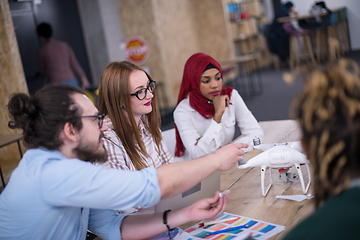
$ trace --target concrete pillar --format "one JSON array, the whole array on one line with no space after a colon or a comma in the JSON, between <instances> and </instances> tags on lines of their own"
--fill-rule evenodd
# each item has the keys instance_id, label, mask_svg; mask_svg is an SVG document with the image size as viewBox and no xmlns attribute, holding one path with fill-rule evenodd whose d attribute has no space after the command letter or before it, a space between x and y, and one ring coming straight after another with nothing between
<instances>
[{"instance_id":1,"label":"concrete pillar","mask_svg":"<svg viewBox=\"0 0 360 240\"><path fill-rule=\"evenodd\" d=\"M108 52L103 29L103 25L101 20L99 4L98 0L78 0L77 3L78 3L79 13L83 29L85 43L87 50L90 67L93 81L93 85L98 85L102 71L109 62Z\"/></svg>"}]
</instances>

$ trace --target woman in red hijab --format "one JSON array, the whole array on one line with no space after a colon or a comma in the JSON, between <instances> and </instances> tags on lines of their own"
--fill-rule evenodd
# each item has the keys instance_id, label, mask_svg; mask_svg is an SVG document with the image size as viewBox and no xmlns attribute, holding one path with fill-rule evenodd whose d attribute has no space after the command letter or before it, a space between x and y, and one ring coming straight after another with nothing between
<instances>
[{"instance_id":1,"label":"woman in red hijab","mask_svg":"<svg viewBox=\"0 0 360 240\"><path fill-rule=\"evenodd\" d=\"M175 156L187 159L193 159L213 152L217 149L230 143L233 139L235 131L235 123L239 126L243 137L238 142L248 143L250 147L255 136L263 140L263 132L257 121L245 104L238 91L230 87L223 86L223 78L220 64L210 56L203 53L196 53L189 58L185 65L177 106L174 112L174 117L176 133L176 139Z\"/></svg>"}]
</instances>

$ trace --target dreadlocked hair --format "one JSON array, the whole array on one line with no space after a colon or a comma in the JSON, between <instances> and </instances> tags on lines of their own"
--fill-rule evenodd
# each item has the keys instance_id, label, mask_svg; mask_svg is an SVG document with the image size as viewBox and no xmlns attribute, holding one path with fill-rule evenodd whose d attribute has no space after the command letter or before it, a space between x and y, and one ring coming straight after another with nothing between
<instances>
[{"instance_id":1,"label":"dreadlocked hair","mask_svg":"<svg viewBox=\"0 0 360 240\"><path fill-rule=\"evenodd\" d=\"M315 203L317 208L322 205L329 194L338 195L349 186L351 173L359 175L360 165L360 97L359 66L353 61L344 59L340 59L337 63L333 63L325 69L317 69L304 77L304 89L294 100L291 107L291 117L298 121L303 133L303 141L308 146L307 153L312 166L314 177Z\"/></svg>"}]
</instances>

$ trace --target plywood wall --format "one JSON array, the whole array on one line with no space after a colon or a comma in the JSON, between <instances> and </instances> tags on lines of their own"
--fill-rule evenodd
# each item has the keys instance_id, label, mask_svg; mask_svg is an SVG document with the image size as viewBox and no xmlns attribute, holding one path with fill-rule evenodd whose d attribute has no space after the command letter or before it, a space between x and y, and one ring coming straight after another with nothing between
<instances>
[{"instance_id":1,"label":"plywood wall","mask_svg":"<svg viewBox=\"0 0 360 240\"><path fill-rule=\"evenodd\" d=\"M191 1L176 1L156 0L154 3L154 12L157 17L155 23L159 38L159 43L162 56L165 76L164 77L166 89L169 97L169 106L175 106L177 101L177 97L182 77L184 64L192 54L201 51L197 37L196 29Z\"/></svg>"},{"instance_id":2,"label":"plywood wall","mask_svg":"<svg viewBox=\"0 0 360 240\"><path fill-rule=\"evenodd\" d=\"M149 43L150 49L150 56L145 65L150 67L152 77L158 81L164 83L164 91L167 95L168 102L167 106L175 106L183 73L184 64L191 55L198 52L203 52L209 54L219 61L227 59L232 56L231 46L228 37L226 27L222 0L174 0L170 1L166 0L150 0L146 1L140 0L129 1L125 0L118 0L119 4L119 9L125 38L132 36L141 36Z\"/></svg>"},{"instance_id":3,"label":"plywood wall","mask_svg":"<svg viewBox=\"0 0 360 240\"><path fill-rule=\"evenodd\" d=\"M9 129L7 125L9 121L8 111L6 106L10 95L15 92L22 92L27 93L28 91L25 78L17 42L9 7L7 0L0 0L0 135L11 134L20 132ZM8 175L6 173L15 167L20 159L19 152L16 144L13 144L0 149L0 164L2 169L5 174L5 178L8 179Z\"/></svg>"},{"instance_id":4,"label":"plywood wall","mask_svg":"<svg viewBox=\"0 0 360 240\"><path fill-rule=\"evenodd\" d=\"M125 38L136 36L141 36L149 45L150 52L150 56L146 63L141 66L146 66L150 68L151 72L151 75L155 80L160 81L164 78L165 73L162 64L161 54L158 36L155 26L154 22L153 1L134 0L130 1L126 0L118 0L119 4L119 8L122 25L123 33Z\"/></svg>"}]
</instances>

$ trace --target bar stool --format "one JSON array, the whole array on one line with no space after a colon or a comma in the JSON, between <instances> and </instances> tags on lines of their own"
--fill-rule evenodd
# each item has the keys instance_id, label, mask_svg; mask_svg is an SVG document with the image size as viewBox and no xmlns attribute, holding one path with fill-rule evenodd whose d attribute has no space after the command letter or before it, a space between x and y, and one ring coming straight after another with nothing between
<instances>
[{"instance_id":1,"label":"bar stool","mask_svg":"<svg viewBox=\"0 0 360 240\"><path fill-rule=\"evenodd\" d=\"M345 8L338 12L339 16L339 21L337 25L337 29L338 31L340 44L343 51L344 52L346 53L350 51L350 44L348 31L347 22L347 13L346 8Z\"/></svg>"},{"instance_id":2,"label":"bar stool","mask_svg":"<svg viewBox=\"0 0 360 240\"><path fill-rule=\"evenodd\" d=\"M340 52L341 50L339 41L335 38L333 37L329 37L328 41L329 49L329 61L334 61L338 58L340 57Z\"/></svg>"},{"instance_id":3,"label":"bar stool","mask_svg":"<svg viewBox=\"0 0 360 240\"><path fill-rule=\"evenodd\" d=\"M305 33L306 34L302 34L298 33L300 34L291 34L290 37L290 68L292 69L297 66L300 66L300 49L306 50L305 51L304 55L309 55L312 62L315 66L316 62L313 54L313 50L309 34ZM303 40L302 43L303 43L301 46L300 42L301 38Z\"/></svg>"},{"instance_id":4,"label":"bar stool","mask_svg":"<svg viewBox=\"0 0 360 240\"><path fill-rule=\"evenodd\" d=\"M295 65L300 66L300 48L302 51L302 55L309 55L313 64L316 64L315 59L313 53L313 51L310 38L310 30L299 30L295 29L291 23L292 22L285 22L283 25L284 31L290 35L289 40L289 45L290 61L289 59L290 68L293 69Z\"/></svg>"},{"instance_id":5,"label":"bar stool","mask_svg":"<svg viewBox=\"0 0 360 240\"><path fill-rule=\"evenodd\" d=\"M341 54L343 54L342 48L340 48L340 41L338 28L339 16L338 12L332 12L329 16L329 21L317 27L315 31L316 39L316 47L317 61L320 62L325 58L328 53L329 60L333 60Z\"/></svg>"},{"instance_id":6,"label":"bar stool","mask_svg":"<svg viewBox=\"0 0 360 240\"><path fill-rule=\"evenodd\" d=\"M316 38L315 42L316 50L316 59L319 63L320 62L326 59L326 55L328 50L327 45L327 29L325 28L320 28L315 30L315 38Z\"/></svg>"}]
</instances>

